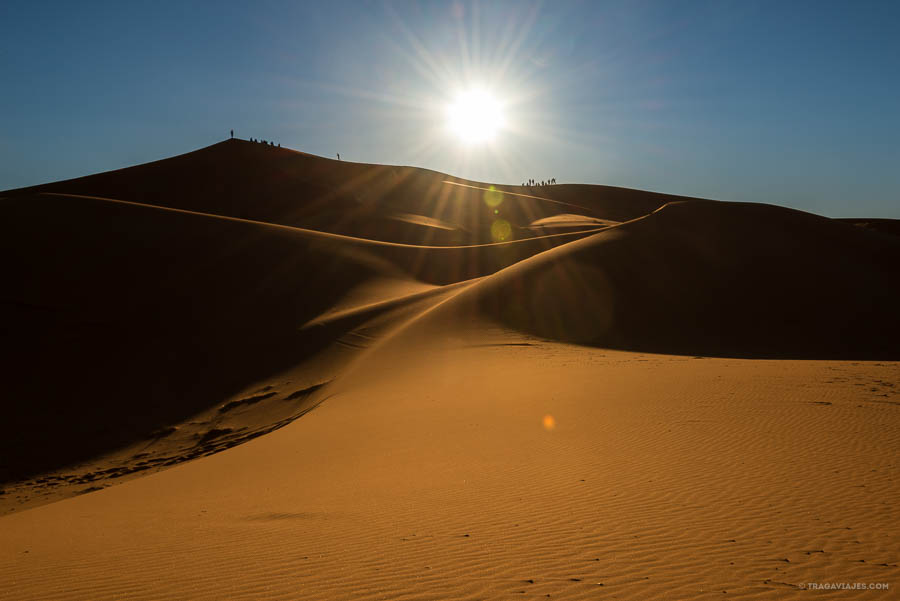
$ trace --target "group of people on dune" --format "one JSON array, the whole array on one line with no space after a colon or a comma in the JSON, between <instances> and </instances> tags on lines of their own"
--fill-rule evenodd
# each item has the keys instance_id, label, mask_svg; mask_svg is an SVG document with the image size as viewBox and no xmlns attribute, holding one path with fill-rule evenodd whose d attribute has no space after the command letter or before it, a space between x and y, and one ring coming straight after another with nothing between
<instances>
[{"instance_id":1,"label":"group of people on dune","mask_svg":"<svg viewBox=\"0 0 900 601\"><path fill-rule=\"evenodd\" d=\"M280 143L276 144L271 141L261 140L253 138L249 138L249 141L271 146L276 146L280 148ZM230 136L232 140L234 137L234 129L230 130Z\"/></svg>"},{"instance_id":2,"label":"group of people on dune","mask_svg":"<svg viewBox=\"0 0 900 601\"><path fill-rule=\"evenodd\" d=\"M522 183L522 187L544 186L557 184L555 178L551 178L549 179L538 182L534 179L530 179Z\"/></svg>"},{"instance_id":3,"label":"group of people on dune","mask_svg":"<svg viewBox=\"0 0 900 601\"><path fill-rule=\"evenodd\" d=\"M265 145L276 146L275 142L270 141L262 140L251 138L250 137L249 141L263 144ZM276 147L280 147L280 143L278 143Z\"/></svg>"}]
</instances>

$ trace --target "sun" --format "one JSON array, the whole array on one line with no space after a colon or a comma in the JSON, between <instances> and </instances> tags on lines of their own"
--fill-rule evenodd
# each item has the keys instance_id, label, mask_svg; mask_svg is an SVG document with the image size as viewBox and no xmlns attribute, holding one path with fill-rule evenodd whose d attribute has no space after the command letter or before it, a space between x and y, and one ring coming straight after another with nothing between
<instances>
[{"instance_id":1,"label":"sun","mask_svg":"<svg viewBox=\"0 0 900 601\"><path fill-rule=\"evenodd\" d=\"M504 117L501 103L491 94L483 90L473 89L459 93L447 108L447 127L450 132L466 144L478 144L492 141L504 125Z\"/></svg>"}]
</instances>

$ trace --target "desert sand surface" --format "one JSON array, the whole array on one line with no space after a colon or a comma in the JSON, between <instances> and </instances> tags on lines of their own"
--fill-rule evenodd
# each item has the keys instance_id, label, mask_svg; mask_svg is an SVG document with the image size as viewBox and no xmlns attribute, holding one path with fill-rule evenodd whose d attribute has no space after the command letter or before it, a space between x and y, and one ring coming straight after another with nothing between
<instances>
[{"instance_id":1,"label":"desert sand surface","mask_svg":"<svg viewBox=\"0 0 900 601\"><path fill-rule=\"evenodd\" d=\"M583 184L525 187L472 182L421 169L341 162L235 139L155 163L0 194L5 219L0 258L7 285L1 299L4 346L14 351L4 365L3 435L0 445L0 599L512 599L895 598L900 582L900 311L900 240L889 220L836 220L771 205L721 202ZM814 583L878 583L888 590L809 590Z\"/></svg>"}]
</instances>

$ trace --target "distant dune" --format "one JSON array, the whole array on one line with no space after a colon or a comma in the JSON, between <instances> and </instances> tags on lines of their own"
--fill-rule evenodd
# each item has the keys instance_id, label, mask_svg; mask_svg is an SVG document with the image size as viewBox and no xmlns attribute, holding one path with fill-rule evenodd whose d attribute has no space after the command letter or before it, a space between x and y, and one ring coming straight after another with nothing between
<instances>
[{"instance_id":1,"label":"distant dune","mask_svg":"<svg viewBox=\"0 0 900 601\"><path fill-rule=\"evenodd\" d=\"M286 149L231 139L188 154L133 167L4 193L4 195L49 192L89 195L279 224L384 241L430 244L439 232L400 227L385 230L385 220L396 214L418 215L463 229L469 236L455 243L475 244L493 242L490 230L493 213L485 203L485 184L470 182L428 170L337 161ZM496 186L500 191L517 193L515 202L504 202L500 208L503 218L516 226L526 226L536 219L558 215L560 207L577 208L587 207L593 214L620 221L638 217L680 197L603 186L553 185L552 202L542 198L551 188ZM467 185L445 185L445 180Z\"/></svg>"},{"instance_id":2,"label":"distant dune","mask_svg":"<svg viewBox=\"0 0 900 601\"><path fill-rule=\"evenodd\" d=\"M900 238L896 220L827 218L777 206L694 199L604 186L570 185L519 187L468 181L423 169L339 161L232 139L185 155L120 170L0 193L4 217L0 261L6 284L0 296L4 361L0 469L0 581L14 583L0 598L373 598L597 598L599 592L626 599L794 595L812 581L896 581L900 560L896 447L900 433Z\"/></svg>"}]
</instances>

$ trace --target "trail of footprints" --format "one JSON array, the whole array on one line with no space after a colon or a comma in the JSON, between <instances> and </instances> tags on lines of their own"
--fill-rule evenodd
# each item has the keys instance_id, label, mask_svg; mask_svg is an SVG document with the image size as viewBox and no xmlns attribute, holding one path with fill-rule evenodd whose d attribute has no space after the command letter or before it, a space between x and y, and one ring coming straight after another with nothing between
<instances>
[{"instance_id":1,"label":"trail of footprints","mask_svg":"<svg viewBox=\"0 0 900 601\"><path fill-rule=\"evenodd\" d=\"M32 498L52 494L55 488L64 485L90 485L79 490L75 494L84 494L100 490L112 484L108 481L147 470L157 470L176 465L183 462L217 453L283 427L316 408L324 399L311 405L302 407L284 418L261 427L253 428L247 426L235 428L214 425L218 420L214 419L204 422L191 422L191 424L213 426L192 435L193 446L183 445L174 453L155 454L151 452L139 452L123 460L124 465L83 472L48 474L35 478L13 483L6 489L0 489L0 496L11 495L18 501L23 502ZM272 386L266 386L251 396L224 404L213 412L220 416L278 396L279 392ZM306 388L296 390L284 396L283 401L303 402L330 382L326 381ZM165 439L179 432L178 426L168 426L152 432L149 437L152 443Z\"/></svg>"},{"instance_id":2,"label":"trail of footprints","mask_svg":"<svg viewBox=\"0 0 900 601\"><path fill-rule=\"evenodd\" d=\"M849 376L839 376L835 375L829 380L825 380L825 383L842 384L852 383L852 385L860 389L859 401L864 402L900 406L900 386L895 382L883 377L875 377L859 375ZM874 367L893 367L886 364L874 364ZM820 402L815 404L828 405L832 403ZM831 367L835 371L844 371L839 368ZM893 376L897 371L889 372Z\"/></svg>"}]
</instances>

